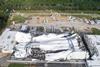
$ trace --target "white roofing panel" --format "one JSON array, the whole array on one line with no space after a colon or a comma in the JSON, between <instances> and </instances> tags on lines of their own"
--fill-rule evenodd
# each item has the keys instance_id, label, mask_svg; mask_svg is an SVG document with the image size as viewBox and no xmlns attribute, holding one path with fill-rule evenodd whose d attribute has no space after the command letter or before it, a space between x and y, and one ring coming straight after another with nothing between
<instances>
[{"instance_id":1,"label":"white roofing panel","mask_svg":"<svg viewBox=\"0 0 100 67\"><path fill-rule=\"evenodd\" d=\"M96 47L98 54L99 55L94 54L92 57L93 60L87 60L88 66L95 67L100 67L100 35L85 35L88 37L89 41L88 40L89 44L88 45L95 47Z\"/></svg>"},{"instance_id":2,"label":"white roofing panel","mask_svg":"<svg viewBox=\"0 0 100 67\"><path fill-rule=\"evenodd\" d=\"M68 41L65 39L60 40L59 38L59 40L55 40L47 42L44 43L56 44L68 44Z\"/></svg>"},{"instance_id":3,"label":"white roofing panel","mask_svg":"<svg viewBox=\"0 0 100 67\"><path fill-rule=\"evenodd\" d=\"M41 49L46 50L57 50L66 49L70 49L70 43L69 45L68 40L63 40L65 41L54 41L42 44L41 43L39 44ZM74 46L74 47L78 47L78 44L76 40L72 40L72 42Z\"/></svg>"},{"instance_id":4,"label":"white roofing panel","mask_svg":"<svg viewBox=\"0 0 100 67\"><path fill-rule=\"evenodd\" d=\"M47 35L43 35L35 37L33 37L33 41L43 42L44 40L44 42L47 41L58 39L66 39L64 38L60 38L66 35L62 34L58 35L54 34L49 34Z\"/></svg>"},{"instance_id":5,"label":"white roofing panel","mask_svg":"<svg viewBox=\"0 0 100 67\"><path fill-rule=\"evenodd\" d=\"M15 40L18 42L30 42L31 41L31 37L30 33L17 32L15 36Z\"/></svg>"},{"instance_id":6,"label":"white roofing panel","mask_svg":"<svg viewBox=\"0 0 100 67\"><path fill-rule=\"evenodd\" d=\"M6 29L5 30L2 34L1 33L0 40L3 38L4 38L4 36L11 30L8 28Z\"/></svg>"},{"instance_id":7,"label":"white roofing panel","mask_svg":"<svg viewBox=\"0 0 100 67\"><path fill-rule=\"evenodd\" d=\"M71 39L74 46L74 47L78 47L78 43L77 39L73 38L75 39Z\"/></svg>"},{"instance_id":8,"label":"white roofing panel","mask_svg":"<svg viewBox=\"0 0 100 67\"><path fill-rule=\"evenodd\" d=\"M16 51L14 54L16 58L23 58L27 57L26 51L24 50L20 50L22 51Z\"/></svg>"},{"instance_id":9,"label":"white roofing panel","mask_svg":"<svg viewBox=\"0 0 100 67\"><path fill-rule=\"evenodd\" d=\"M87 52L83 51L79 52L73 52L68 55L67 58L67 59L71 60L69 59L88 59L89 58L89 54Z\"/></svg>"},{"instance_id":10,"label":"white roofing panel","mask_svg":"<svg viewBox=\"0 0 100 67\"><path fill-rule=\"evenodd\" d=\"M11 50L11 53L15 44L15 39L14 41L15 37L16 31L10 31L10 29L6 29L2 34L0 37L0 45L2 46L3 50L1 51L6 52L10 52Z\"/></svg>"},{"instance_id":11,"label":"white roofing panel","mask_svg":"<svg viewBox=\"0 0 100 67\"><path fill-rule=\"evenodd\" d=\"M24 50L27 43L20 43L16 45L15 46L18 51L19 50Z\"/></svg>"},{"instance_id":12,"label":"white roofing panel","mask_svg":"<svg viewBox=\"0 0 100 67\"><path fill-rule=\"evenodd\" d=\"M41 48L43 50L53 50L51 51L55 50L58 50L69 49L69 45L67 44L49 44L43 45L41 44L39 48Z\"/></svg>"},{"instance_id":13,"label":"white roofing panel","mask_svg":"<svg viewBox=\"0 0 100 67\"><path fill-rule=\"evenodd\" d=\"M100 53L100 35L87 35L87 36L89 39L90 44L88 45L91 45L92 47L92 45L96 47L99 53Z\"/></svg>"},{"instance_id":14,"label":"white roofing panel","mask_svg":"<svg viewBox=\"0 0 100 67\"><path fill-rule=\"evenodd\" d=\"M61 51L63 52L56 53L52 53L46 54L46 60L48 61L52 61L60 59L64 59L65 61L66 57L73 51Z\"/></svg>"},{"instance_id":15,"label":"white roofing panel","mask_svg":"<svg viewBox=\"0 0 100 67\"><path fill-rule=\"evenodd\" d=\"M92 42L100 42L100 35L87 35L88 39L89 37L91 41L92 39Z\"/></svg>"}]
</instances>

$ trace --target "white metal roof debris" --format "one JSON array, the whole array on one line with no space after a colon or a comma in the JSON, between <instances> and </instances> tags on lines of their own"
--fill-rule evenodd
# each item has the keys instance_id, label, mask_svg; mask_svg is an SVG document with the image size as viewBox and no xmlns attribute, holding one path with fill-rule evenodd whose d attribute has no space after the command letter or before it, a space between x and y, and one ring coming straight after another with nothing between
<instances>
[{"instance_id":1,"label":"white metal roof debris","mask_svg":"<svg viewBox=\"0 0 100 67\"><path fill-rule=\"evenodd\" d=\"M64 51L57 53L52 53L46 54L46 60L51 61L57 60L60 59L66 60L66 59L68 60L75 59L73 60L78 59L85 59L86 57L86 60L89 56L89 54L84 51L80 52L74 52L70 50L66 51Z\"/></svg>"},{"instance_id":2,"label":"white metal roof debris","mask_svg":"<svg viewBox=\"0 0 100 67\"><path fill-rule=\"evenodd\" d=\"M27 55L26 50L19 50L21 51L16 51L14 54L15 57L18 58L23 58L27 57Z\"/></svg>"},{"instance_id":3,"label":"white metal roof debris","mask_svg":"<svg viewBox=\"0 0 100 67\"><path fill-rule=\"evenodd\" d=\"M17 32L15 36L15 40L18 42L30 42L31 41L31 37L30 33Z\"/></svg>"},{"instance_id":4,"label":"white metal roof debris","mask_svg":"<svg viewBox=\"0 0 100 67\"><path fill-rule=\"evenodd\" d=\"M56 50L68 49L72 49L70 47L69 41L68 43L68 40L64 39L62 40L56 40L54 41L52 40L46 43L46 42L42 44L41 43L39 44L40 46L38 47L44 50L53 50L51 51ZM78 43L77 40L73 39L70 41L72 42L74 47L78 47Z\"/></svg>"},{"instance_id":5,"label":"white metal roof debris","mask_svg":"<svg viewBox=\"0 0 100 67\"><path fill-rule=\"evenodd\" d=\"M73 51L68 50L70 51L64 51L57 53L52 53L46 54L46 60L48 61L52 61L60 59L62 59L66 60L68 55Z\"/></svg>"},{"instance_id":6,"label":"white metal roof debris","mask_svg":"<svg viewBox=\"0 0 100 67\"><path fill-rule=\"evenodd\" d=\"M28 26L26 25L22 25L21 30L22 31L23 31L27 30Z\"/></svg>"},{"instance_id":7,"label":"white metal roof debris","mask_svg":"<svg viewBox=\"0 0 100 67\"><path fill-rule=\"evenodd\" d=\"M15 46L17 50L24 50L27 43L18 43L20 44L16 44Z\"/></svg>"},{"instance_id":8,"label":"white metal roof debris","mask_svg":"<svg viewBox=\"0 0 100 67\"><path fill-rule=\"evenodd\" d=\"M16 31L10 31L10 29L6 29L0 37L0 45L2 48L2 52L7 53L12 53L13 52L13 48L15 44L15 37Z\"/></svg>"},{"instance_id":9,"label":"white metal roof debris","mask_svg":"<svg viewBox=\"0 0 100 67\"><path fill-rule=\"evenodd\" d=\"M40 48L43 50L53 50L51 51L58 50L63 50L61 49L65 50L63 49L69 49L69 45L67 44L48 44L48 43L44 45L40 44Z\"/></svg>"},{"instance_id":10,"label":"white metal roof debris","mask_svg":"<svg viewBox=\"0 0 100 67\"><path fill-rule=\"evenodd\" d=\"M87 39L88 39L87 42L89 47L91 46L95 48L92 50L96 51L92 57L93 60L87 60L89 66L94 67L98 66L99 67L100 67L100 35L86 35ZM90 49L91 49L92 48L90 48Z\"/></svg>"},{"instance_id":11,"label":"white metal roof debris","mask_svg":"<svg viewBox=\"0 0 100 67\"><path fill-rule=\"evenodd\" d=\"M40 36L34 37L33 36L33 41L42 42L46 42L47 41L59 39L64 36L66 35L62 34L58 35L54 34L50 34L46 35L45 34Z\"/></svg>"},{"instance_id":12,"label":"white metal roof debris","mask_svg":"<svg viewBox=\"0 0 100 67\"><path fill-rule=\"evenodd\" d=\"M71 60L69 59L88 59L89 57L89 56L88 52L82 51L78 52L73 52L68 55L67 58L67 59Z\"/></svg>"},{"instance_id":13,"label":"white metal roof debris","mask_svg":"<svg viewBox=\"0 0 100 67\"><path fill-rule=\"evenodd\" d=\"M45 54L46 58L45 59L49 61L52 61L60 59L70 59L68 60L73 59L86 59L88 58L88 54L87 51L83 51L78 47L80 47L78 42L77 39L79 36L76 34L69 35L68 33L61 34L57 35L59 34L53 34L51 33L47 35L44 34L36 37L31 38L33 37L29 34L31 33L27 33L15 31L11 31L10 29L6 29L3 33L0 38L1 39L0 44L0 45L4 44L4 47L3 45L2 50L8 50L6 51L10 50L9 51L13 50L12 52L14 51L15 52L14 55L15 58L24 58L30 55L31 53L32 55L31 50L31 48L39 48L44 51L55 51L64 50L59 52L53 53L49 53ZM14 43L11 42L14 41ZM36 58L31 58L34 59Z\"/></svg>"}]
</instances>

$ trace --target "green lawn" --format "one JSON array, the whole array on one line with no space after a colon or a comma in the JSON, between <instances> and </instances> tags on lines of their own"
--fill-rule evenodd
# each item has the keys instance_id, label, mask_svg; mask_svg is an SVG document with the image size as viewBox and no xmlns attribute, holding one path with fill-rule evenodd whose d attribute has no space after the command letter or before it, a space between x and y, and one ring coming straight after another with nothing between
<instances>
[{"instance_id":1,"label":"green lawn","mask_svg":"<svg viewBox=\"0 0 100 67\"><path fill-rule=\"evenodd\" d=\"M15 21L17 23L22 23L27 19L23 16L19 15L15 15L15 17L14 15L11 21Z\"/></svg>"},{"instance_id":2,"label":"green lawn","mask_svg":"<svg viewBox=\"0 0 100 67\"><path fill-rule=\"evenodd\" d=\"M63 13L83 13L96 14L100 14L100 11L98 10L90 11L92 10L51 10L53 9L49 10L48 9L46 10L15 10L16 12L27 13L45 13L43 12L48 13L54 12Z\"/></svg>"},{"instance_id":3,"label":"green lawn","mask_svg":"<svg viewBox=\"0 0 100 67\"><path fill-rule=\"evenodd\" d=\"M11 63L11 65L10 63L8 67L36 67L36 65L32 64L23 64L15 63Z\"/></svg>"},{"instance_id":4,"label":"green lawn","mask_svg":"<svg viewBox=\"0 0 100 67\"><path fill-rule=\"evenodd\" d=\"M21 64L13 63L8 66L9 67L24 67L28 65L24 64Z\"/></svg>"},{"instance_id":5,"label":"green lawn","mask_svg":"<svg viewBox=\"0 0 100 67\"><path fill-rule=\"evenodd\" d=\"M100 35L100 29L92 28L92 33L96 35Z\"/></svg>"}]
</instances>

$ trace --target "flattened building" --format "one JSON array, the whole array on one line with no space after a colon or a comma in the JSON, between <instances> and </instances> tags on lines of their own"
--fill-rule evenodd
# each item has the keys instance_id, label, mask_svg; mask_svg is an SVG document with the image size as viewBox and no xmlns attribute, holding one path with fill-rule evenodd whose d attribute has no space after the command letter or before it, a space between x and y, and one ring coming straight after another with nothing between
<instances>
[{"instance_id":1,"label":"flattened building","mask_svg":"<svg viewBox=\"0 0 100 67\"><path fill-rule=\"evenodd\" d=\"M89 55L87 50L86 50L84 45L80 37L77 33L69 33L69 32L57 34L53 33L48 33L36 36L30 34L33 34L28 32L28 33L20 31L16 31L12 30L9 28L5 30L0 37L0 41L1 51L4 53L10 53L12 54L9 60L8 61L8 62L19 63L77 63L81 64L79 63L85 64L85 61L84 60L89 58Z\"/></svg>"}]
</instances>

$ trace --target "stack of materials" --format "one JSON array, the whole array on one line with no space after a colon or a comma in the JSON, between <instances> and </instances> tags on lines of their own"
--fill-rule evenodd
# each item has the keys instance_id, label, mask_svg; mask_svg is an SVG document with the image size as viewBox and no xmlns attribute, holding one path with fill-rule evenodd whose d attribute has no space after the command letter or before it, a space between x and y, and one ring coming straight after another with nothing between
<instances>
[{"instance_id":1,"label":"stack of materials","mask_svg":"<svg viewBox=\"0 0 100 67\"><path fill-rule=\"evenodd\" d=\"M31 56L30 54L31 58L42 60L45 60L45 53L39 48L31 48Z\"/></svg>"}]
</instances>

